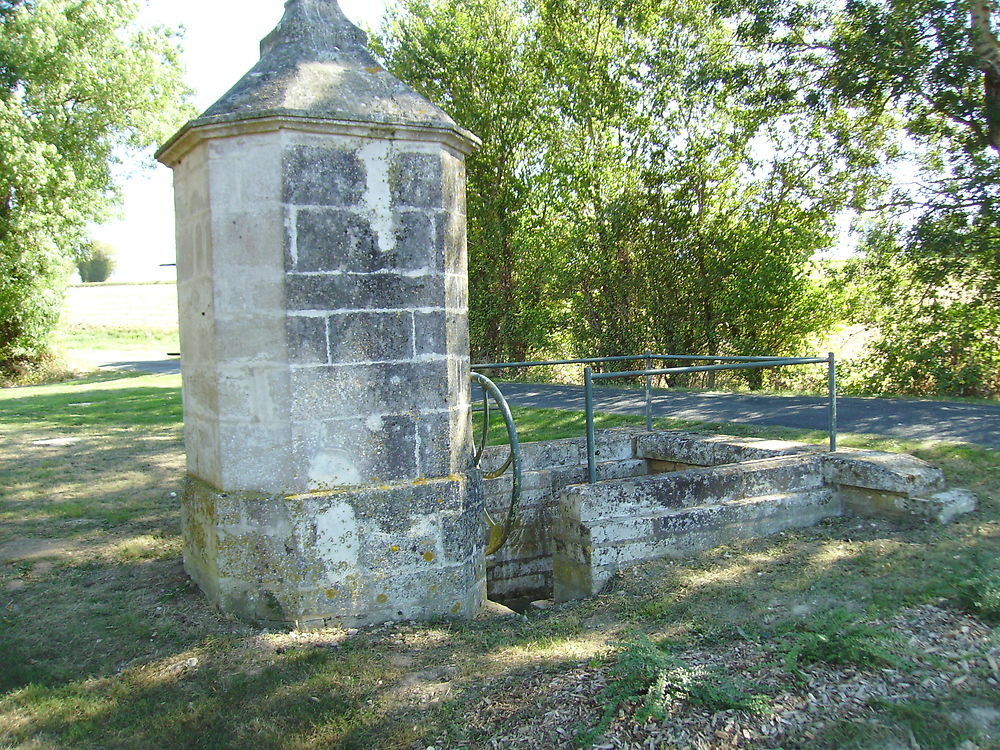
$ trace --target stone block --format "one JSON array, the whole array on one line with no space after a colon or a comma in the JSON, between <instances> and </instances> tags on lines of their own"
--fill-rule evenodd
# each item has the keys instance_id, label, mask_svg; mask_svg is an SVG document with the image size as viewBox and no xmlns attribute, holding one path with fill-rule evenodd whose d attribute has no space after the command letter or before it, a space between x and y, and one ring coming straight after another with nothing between
<instances>
[{"instance_id":1,"label":"stone block","mask_svg":"<svg viewBox=\"0 0 1000 750\"><path fill-rule=\"evenodd\" d=\"M445 476L467 470L471 462L471 457L467 438L468 432L460 423L467 420L467 416L458 410L422 414L418 420L419 448L418 472L420 476L434 477Z\"/></svg>"},{"instance_id":2,"label":"stone block","mask_svg":"<svg viewBox=\"0 0 1000 750\"><path fill-rule=\"evenodd\" d=\"M255 423L219 421L219 489L226 491L265 491L272 487L276 478L289 476L291 436L289 424L280 422L267 423L263 422Z\"/></svg>"},{"instance_id":3,"label":"stone block","mask_svg":"<svg viewBox=\"0 0 1000 750\"><path fill-rule=\"evenodd\" d=\"M258 424L264 422L276 423L286 421L289 403L288 380L288 370L278 365L263 364L242 366L233 368L220 368L217 378L218 397L218 409L216 413L221 421L228 423Z\"/></svg>"},{"instance_id":4,"label":"stone block","mask_svg":"<svg viewBox=\"0 0 1000 750\"><path fill-rule=\"evenodd\" d=\"M418 476L416 452L417 440L416 419L410 415L373 415L363 418L344 419L318 423L298 423L292 427L294 453L296 464L307 477L309 490L344 486L376 484L413 480Z\"/></svg>"},{"instance_id":5,"label":"stone block","mask_svg":"<svg viewBox=\"0 0 1000 750\"><path fill-rule=\"evenodd\" d=\"M445 272L445 267L443 247L439 242L436 230L436 222L433 215L425 211L406 211L398 214L396 222L394 260L390 267L401 270L414 270L425 269L436 272Z\"/></svg>"},{"instance_id":6,"label":"stone block","mask_svg":"<svg viewBox=\"0 0 1000 750\"><path fill-rule=\"evenodd\" d=\"M255 314L248 310L238 315L234 314L225 317L217 316L214 321L214 341L215 355L219 366L238 367L244 365L267 363L276 364L287 358L286 328L287 320L283 310L259 309Z\"/></svg>"},{"instance_id":7,"label":"stone block","mask_svg":"<svg viewBox=\"0 0 1000 750\"><path fill-rule=\"evenodd\" d=\"M445 306L451 311L464 313L468 311L469 303L468 280L467 275L452 273L448 273L445 280Z\"/></svg>"},{"instance_id":8,"label":"stone block","mask_svg":"<svg viewBox=\"0 0 1000 750\"><path fill-rule=\"evenodd\" d=\"M395 312L358 312L333 314L329 318L329 344L331 361L335 363L368 362L411 360L414 356L413 329L413 313L399 311Z\"/></svg>"},{"instance_id":9,"label":"stone block","mask_svg":"<svg viewBox=\"0 0 1000 750\"><path fill-rule=\"evenodd\" d=\"M446 324L446 314L444 310L414 313L415 353L417 357L440 357L449 355L449 347L448 328Z\"/></svg>"},{"instance_id":10,"label":"stone block","mask_svg":"<svg viewBox=\"0 0 1000 750\"><path fill-rule=\"evenodd\" d=\"M308 365L313 364L329 364L330 360L327 333L327 319L323 317L288 316L286 328L288 347L288 360L290 364Z\"/></svg>"},{"instance_id":11,"label":"stone block","mask_svg":"<svg viewBox=\"0 0 1000 750\"><path fill-rule=\"evenodd\" d=\"M823 454L823 469L826 480L833 484L906 495L925 495L946 489L942 471L913 456L872 451L845 451L832 454Z\"/></svg>"},{"instance_id":12,"label":"stone block","mask_svg":"<svg viewBox=\"0 0 1000 750\"><path fill-rule=\"evenodd\" d=\"M390 187L392 199L392 205L396 207L443 208L443 175L442 158L440 154L415 153L402 152L396 156L390 174Z\"/></svg>"},{"instance_id":13,"label":"stone block","mask_svg":"<svg viewBox=\"0 0 1000 750\"><path fill-rule=\"evenodd\" d=\"M392 273L368 274L305 275L291 274L287 280L288 306L292 311L390 310L422 308L444 309L445 293L445 279L444 275L404 276Z\"/></svg>"},{"instance_id":14,"label":"stone block","mask_svg":"<svg viewBox=\"0 0 1000 750\"><path fill-rule=\"evenodd\" d=\"M292 399L291 415L293 420L311 421L352 417L361 414L415 414L449 408L449 395L446 377L447 363L435 362L352 365L305 368L292 371L290 376Z\"/></svg>"},{"instance_id":15,"label":"stone block","mask_svg":"<svg viewBox=\"0 0 1000 750\"><path fill-rule=\"evenodd\" d=\"M818 447L796 442L669 431L641 432L636 437L636 450L638 457L691 466L715 466L779 456L818 451Z\"/></svg>"},{"instance_id":16,"label":"stone block","mask_svg":"<svg viewBox=\"0 0 1000 750\"><path fill-rule=\"evenodd\" d=\"M323 206L355 206L361 201L367 186L367 175L364 163L355 152L337 148L296 146L286 150L283 157L283 183L282 202L302 206L310 205Z\"/></svg>"},{"instance_id":17,"label":"stone block","mask_svg":"<svg viewBox=\"0 0 1000 750\"><path fill-rule=\"evenodd\" d=\"M739 464L717 466L632 479L613 480L594 485L575 485L566 489L568 500L576 506L580 519L585 521L634 515L655 515L671 509L726 502L740 499L823 487L820 458L806 455L774 458Z\"/></svg>"},{"instance_id":18,"label":"stone block","mask_svg":"<svg viewBox=\"0 0 1000 750\"><path fill-rule=\"evenodd\" d=\"M384 253L369 220L351 211L322 208L301 209L297 212L295 243L291 253L295 264L289 269L301 272L321 272L344 271L364 273L391 268L393 264L391 255Z\"/></svg>"},{"instance_id":19,"label":"stone block","mask_svg":"<svg viewBox=\"0 0 1000 750\"><path fill-rule=\"evenodd\" d=\"M468 275L468 256L467 223L464 215L453 211L449 211L438 215L436 223L437 235L437 241L443 255L443 261L448 272L464 275Z\"/></svg>"},{"instance_id":20,"label":"stone block","mask_svg":"<svg viewBox=\"0 0 1000 750\"><path fill-rule=\"evenodd\" d=\"M940 524L946 524L951 522L959 516L976 511L978 500L976 494L966 489L954 489L936 493L925 498L918 497L906 498L902 501L902 507L912 515Z\"/></svg>"},{"instance_id":21,"label":"stone block","mask_svg":"<svg viewBox=\"0 0 1000 750\"><path fill-rule=\"evenodd\" d=\"M428 345L441 346L448 355L460 357L467 361L470 351L470 343L469 322L467 312L448 311L446 315L445 327L446 337L446 342L443 346L439 341Z\"/></svg>"}]
</instances>

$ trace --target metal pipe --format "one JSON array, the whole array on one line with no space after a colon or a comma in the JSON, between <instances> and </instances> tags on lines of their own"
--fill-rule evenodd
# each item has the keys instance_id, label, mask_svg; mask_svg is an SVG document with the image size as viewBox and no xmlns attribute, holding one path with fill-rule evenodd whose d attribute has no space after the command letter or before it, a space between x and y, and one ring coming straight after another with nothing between
<instances>
[{"instance_id":1,"label":"metal pipe","mask_svg":"<svg viewBox=\"0 0 1000 750\"><path fill-rule=\"evenodd\" d=\"M593 387L593 375L592 368L588 366L585 369L584 377L587 432L588 470L588 482L592 484L596 482L596 440L594 420Z\"/></svg>"},{"instance_id":2,"label":"metal pipe","mask_svg":"<svg viewBox=\"0 0 1000 750\"><path fill-rule=\"evenodd\" d=\"M691 373L696 372L703 372L724 371L746 369L761 369L771 367L826 363L826 358L792 358L788 359L746 362L735 364L670 368L657 370L604 373L597 374L592 376L594 380L624 377L634 377Z\"/></svg>"},{"instance_id":3,"label":"metal pipe","mask_svg":"<svg viewBox=\"0 0 1000 750\"><path fill-rule=\"evenodd\" d=\"M837 452L837 433L838 429L837 420L837 378L835 354L831 352L828 356L828 384L829 392L830 452Z\"/></svg>"},{"instance_id":4,"label":"metal pipe","mask_svg":"<svg viewBox=\"0 0 1000 750\"><path fill-rule=\"evenodd\" d=\"M484 369L499 369L524 368L557 365L584 364L598 364L607 362L638 361L643 359L645 355L625 355L621 356L541 361L528 361L520 362L475 364L471 366L473 370ZM785 358L769 356L741 357L689 355L663 355L649 354L649 359L663 361L672 360L685 361L759 362L780 360Z\"/></svg>"},{"instance_id":5,"label":"metal pipe","mask_svg":"<svg viewBox=\"0 0 1000 750\"><path fill-rule=\"evenodd\" d=\"M489 394L484 386L483 391L483 425L481 438L474 457L474 465L478 466L488 445L490 422Z\"/></svg>"},{"instance_id":6,"label":"metal pipe","mask_svg":"<svg viewBox=\"0 0 1000 750\"><path fill-rule=\"evenodd\" d=\"M490 529L490 534L485 554L490 555L499 550L507 541L511 533L520 504L522 477L521 453L516 428L508 403L495 383L479 373L471 373L471 379L482 387L492 397L503 417L508 433L511 451L510 459L513 469L511 503L505 520L502 525L495 523L487 511L483 512Z\"/></svg>"},{"instance_id":7,"label":"metal pipe","mask_svg":"<svg viewBox=\"0 0 1000 750\"><path fill-rule=\"evenodd\" d=\"M652 408L652 396L651 392L652 380L652 376L647 374L645 378L645 404L646 426L646 431L652 431L653 427ZM648 372L652 367L652 354L648 349L645 353L645 368Z\"/></svg>"}]
</instances>

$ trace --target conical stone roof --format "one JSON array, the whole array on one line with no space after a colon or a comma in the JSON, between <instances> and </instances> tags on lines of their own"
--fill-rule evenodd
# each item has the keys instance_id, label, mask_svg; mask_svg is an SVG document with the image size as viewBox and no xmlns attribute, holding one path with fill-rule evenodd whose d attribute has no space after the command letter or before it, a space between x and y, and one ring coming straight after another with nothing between
<instances>
[{"instance_id":1,"label":"conical stone roof","mask_svg":"<svg viewBox=\"0 0 1000 750\"><path fill-rule=\"evenodd\" d=\"M444 112L381 67L367 46L367 35L348 20L335 0L287 0L283 17L277 26L261 43L261 59L237 84L198 118L190 122L161 149L161 154L189 130L201 126L275 117L304 118L384 125L421 126L452 131L473 144L479 143L475 136L461 128Z\"/></svg>"}]
</instances>

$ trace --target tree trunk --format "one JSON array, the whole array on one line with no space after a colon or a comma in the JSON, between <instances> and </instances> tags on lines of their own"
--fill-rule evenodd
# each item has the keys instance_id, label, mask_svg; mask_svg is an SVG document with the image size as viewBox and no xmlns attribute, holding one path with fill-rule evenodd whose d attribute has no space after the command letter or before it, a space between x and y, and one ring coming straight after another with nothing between
<instances>
[{"instance_id":1,"label":"tree trunk","mask_svg":"<svg viewBox=\"0 0 1000 750\"><path fill-rule=\"evenodd\" d=\"M1000 154L1000 42L992 30L991 17L994 8L992 0L970 0L972 41L979 60L979 66L984 74L984 91L989 145Z\"/></svg>"}]
</instances>

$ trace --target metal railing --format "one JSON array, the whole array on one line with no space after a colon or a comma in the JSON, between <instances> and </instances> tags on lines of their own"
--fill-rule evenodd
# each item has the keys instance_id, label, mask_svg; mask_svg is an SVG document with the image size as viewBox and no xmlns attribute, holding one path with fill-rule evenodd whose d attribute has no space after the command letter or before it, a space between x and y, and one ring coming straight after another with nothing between
<instances>
[{"instance_id":1,"label":"metal railing","mask_svg":"<svg viewBox=\"0 0 1000 750\"><path fill-rule=\"evenodd\" d=\"M630 355L545 361L531 361L508 363L494 363L473 365L473 370L527 368L558 365L585 364L584 380L587 426L588 460L588 482L596 482L596 444L594 419L593 384L595 380L606 380L616 378L645 378L645 413L647 430L652 430L652 378L658 376L694 373L776 368L797 365L826 364L828 368L828 393L829 447L831 452L837 451L837 391L835 354L830 353L825 357L805 357L795 358L768 356L751 357L684 355L657 355L648 351L641 355ZM645 368L640 370L594 374L591 365L627 361L644 362ZM651 363L664 361L720 362L724 364L663 368L654 370Z\"/></svg>"}]
</instances>

